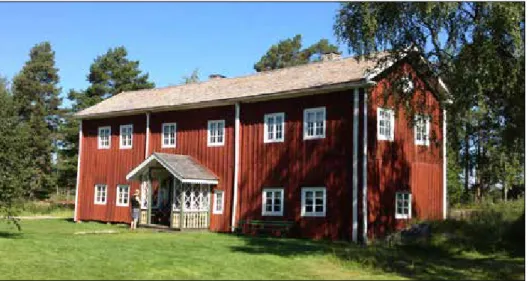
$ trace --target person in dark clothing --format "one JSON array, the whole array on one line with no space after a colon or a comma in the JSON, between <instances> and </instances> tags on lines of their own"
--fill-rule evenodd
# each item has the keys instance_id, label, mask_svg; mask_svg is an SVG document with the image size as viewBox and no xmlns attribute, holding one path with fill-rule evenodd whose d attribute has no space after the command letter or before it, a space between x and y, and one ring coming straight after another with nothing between
<instances>
[{"instance_id":1,"label":"person in dark clothing","mask_svg":"<svg viewBox=\"0 0 529 281\"><path fill-rule=\"evenodd\" d=\"M136 190L131 200L131 204L132 208L131 207L132 213L132 218L131 225L130 229L133 230L137 228L137 224L139 219L140 211L140 202L139 195L140 191L138 190Z\"/></svg>"}]
</instances>

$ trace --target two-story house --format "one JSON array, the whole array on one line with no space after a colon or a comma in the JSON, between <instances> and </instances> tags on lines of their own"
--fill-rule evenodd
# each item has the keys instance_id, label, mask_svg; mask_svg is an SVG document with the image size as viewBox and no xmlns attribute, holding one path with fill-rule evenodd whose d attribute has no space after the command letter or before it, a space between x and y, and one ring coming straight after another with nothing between
<instances>
[{"instance_id":1,"label":"two-story house","mask_svg":"<svg viewBox=\"0 0 529 281\"><path fill-rule=\"evenodd\" d=\"M76 117L81 118L75 220L92 220L130 223L130 196L135 190L140 189L141 209L140 224L160 224L175 228L203 228L221 232L231 231L240 220L253 219L295 222L294 235L301 237L340 239L358 241L401 227L412 218L427 219L443 219L446 215L445 116L438 98L441 90L447 92L442 81L423 77L405 57L380 69L374 60L360 60L332 56L321 62L231 78L216 77L204 82L120 93L78 113ZM410 123L403 108L395 107L391 92L386 100L390 75L402 75L405 86L402 90L428 106L428 111L415 110L415 122Z\"/></svg>"}]
</instances>

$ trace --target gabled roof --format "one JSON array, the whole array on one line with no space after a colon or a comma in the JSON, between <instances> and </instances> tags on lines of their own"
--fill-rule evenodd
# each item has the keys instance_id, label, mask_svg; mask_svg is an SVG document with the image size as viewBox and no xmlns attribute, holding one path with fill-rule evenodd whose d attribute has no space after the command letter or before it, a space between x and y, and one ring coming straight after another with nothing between
<instances>
[{"instance_id":1,"label":"gabled roof","mask_svg":"<svg viewBox=\"0 0 529 281\"><path fill-rule=\"evenodd\" d=\"M218 177L209 170L209 169L202 165L192 157L188 155L184 155L160 153L154 153L146 159L129 173L126 177L127 180L136 179L150 167L154 167L158 164L162 166L170 173L179 180L184 183L211 184L218 184Z\"/></svg>"},{"instance_id":2,"label":"gabled roof","mask_svg":"<svg viewBox=\"0 0 529 281\"><path fill-rule=\"evenodd\" d=\"M361 84L369 74L369 70L376 65L376 59L367 60L363 59L359 60L353 57L338 60L317 62L298 66L263 72L241 77L214 79L202 82L161 88L124 92L107 99L76 114L78 118L84 118L101 115L116 115L128 113L136 113L161 110L172 108L208 103L230 102L247 99L251 99L276 94L288 94L298 91L356 82ZM387 53L380 53L378 57L383 55Z\"/></svg>"}]
</instances>

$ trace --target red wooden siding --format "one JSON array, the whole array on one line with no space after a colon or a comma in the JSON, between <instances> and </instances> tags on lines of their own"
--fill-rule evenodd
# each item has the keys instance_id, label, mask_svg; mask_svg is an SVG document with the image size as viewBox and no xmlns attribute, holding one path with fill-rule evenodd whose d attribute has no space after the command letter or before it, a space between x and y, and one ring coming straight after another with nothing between
<instances>
[{"instance_id":1,"label":"red wooden siding","mask_svg":"<svg viewBox=\"0 0 529 281\"><path fill-rule=\"evenodd\" d=\"M130 193L139 188L139 182L127 182L125 178L130 171L144 160L145 142L145 126L146 118L144 114L140 115L117 117L109 119L83 120L83 135L81 159L81 172L78 200L78 214L80 220L94 220L116 222L130 222L130 207L122 207L116 206L117 185L122 184L130 184ZM132 149L119 149L119 126L133 123L133 145ZM110 149L98 149L98 126L111 126L111 145ZM96 184L107 184L107 200L106 205L98 205L94 204L94 192Z\"/></svg>"},{"instance_id":2,"label":"red wooden siding","mask_svg":"<svg viewBox=\"0 0 529 281\"><path fill-rule=\"evenodd\" d=\"M239 218L244 219L283 220L295 221L299 228L295 230L299 236L316 238L351 239L352 223L352 178L351 174L352 166L352 143L353 89L349 91L255 103L241 104L241 175L239 189ZM325 186L327 191L327 210L326 217L301 217L301 187L322 187ZM326 130L325 139L303 140L303 109L326 106ZM284 217L262 217L262 189L268 187L284 187ZM284 142L274 143L264 143L264 114L285 112L285 133Z\"/></svg>"},{"instance_id":3,"label":"red wooden siding","mask_svg":"<svg viewBox=\"0 0 529 281\"><path fill-rule=\"evenodd\" d=\"M441 219L443 210L442 161L442 112L435 96L428 89L424 94L418 89L427 89L421 80L414 74L409 65L403 65L404 70L411 71L419 84L416 87L417 91L414 95L414 107L423 97L431 110L425 111L433 114L430 123L430 137L435 137L435 140L430 140L429 146L415 146L414 131L413 126L409 124L402 107L395 114L394 142L377 140L377 107L383 107L383 92L387 87L388 79L382 79L370 93L370 102L368 106L368 218L369 225L368 232L370 237L379 236L390 230L403 227L408 221L395 219L395 192L401 190L411 191L413 197L412 202L412 218L427 219ZM391 96L386 106L393 106L393 101Z\"/></svg>"},{"instance_id":4,"label":"red wooden siding","mask_svg":"<svg viewBox=\"0 0 529 281\"><path fill-rule=\"evenodd\" d=\"M231 223L234 158L234 130L235 106L225 106L223 107L207 108L182 111L175 111L155 113L151 114L150 126L151 134L149 141L149 152L159 152L190 155L196 159L219 177L219 184L212 188L224 191L224 210L222 215L210 213L211 225L210 229L216 231L229 231ZM207 147L207 124L208 120L225 120L225 137L223 146ZM177 123L177 131L176 148L162 148L162 141L161 137L162 123L170 123L173 122ZM212 204L213 196L211 196L211 202Z\"/></svg>"}]
</instances>

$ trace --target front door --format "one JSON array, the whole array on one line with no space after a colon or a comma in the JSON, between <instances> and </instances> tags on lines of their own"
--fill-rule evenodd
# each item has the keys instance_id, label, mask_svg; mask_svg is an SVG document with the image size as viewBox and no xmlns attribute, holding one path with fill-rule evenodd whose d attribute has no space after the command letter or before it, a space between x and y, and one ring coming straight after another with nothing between
<instances>
[{"instance_id":1,"label":"front door","mask_svg":"<svg viewBox=\"0 0 529 281\"><path fill-rule=\"evenodd\" d=\"M169 176L162 180L159 184L157 190L153 190L152 199L152 214L151 223L156 224L170 226L171 205L170 198L172 198L173 188L173 177Z\"/></svg>"}]
</instances>

